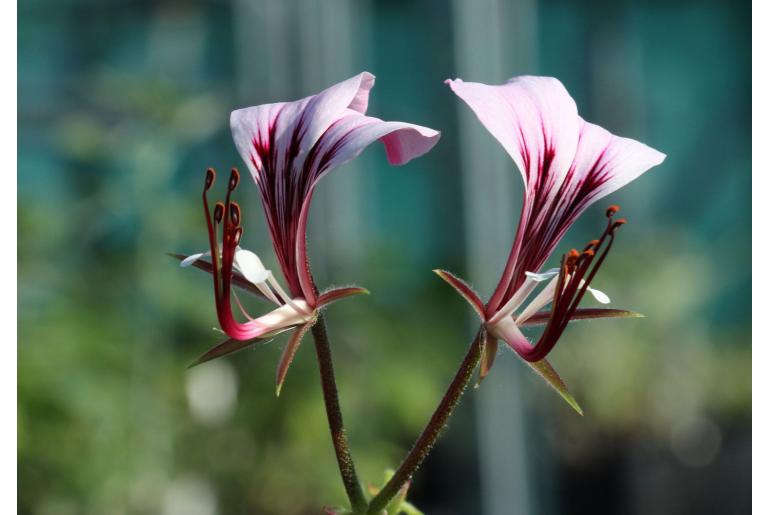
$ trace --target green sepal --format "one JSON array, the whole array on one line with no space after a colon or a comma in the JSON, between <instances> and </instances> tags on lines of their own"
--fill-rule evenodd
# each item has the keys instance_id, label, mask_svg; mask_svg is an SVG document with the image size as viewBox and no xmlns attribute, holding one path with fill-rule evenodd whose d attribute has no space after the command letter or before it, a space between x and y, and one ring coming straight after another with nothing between
<instances>
[{"instance_id":1,"label":"green sepal","mask_svg":"<svg viewBox=\"0 0 770 515\"><path fill-rule=\"evenodd\" d=\"M547 358L537 362L525 362L553 388L567 403L571 407L580 415L583 416L583 410L570 392L566 384L548 361Z\"/></svg>"}]
</instances>

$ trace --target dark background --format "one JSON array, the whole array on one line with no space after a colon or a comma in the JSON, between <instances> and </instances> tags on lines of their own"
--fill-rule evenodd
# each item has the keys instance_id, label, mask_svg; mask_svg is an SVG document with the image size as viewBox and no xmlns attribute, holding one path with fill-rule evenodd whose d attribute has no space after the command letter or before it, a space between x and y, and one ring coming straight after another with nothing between
<instances>
[{"instance_id":1,"label":"dark background","mask_svg":"<svg viewBox=\"0 0 770 515\"><path fill-rule=\"evenodd\" d=\"M410 499L429 514L740 514L750 510L750 38L748 2L718 1L352 1L170 1L30 0L18 4L19 246L19 513L36 515L115 514L207 515L308 513L345 501L328 436L312 346L302 346L279 399L274 396L274 367L286 338L186 372L186 364L218 339L209 279L199 272L177 268L165 251L195 252L207 244L198 198L205 168L241 166L226 123L231 110L248 105L300 98L366 69L378 77L368 110L373 116L422 124L442 130L443 138L433 152L401 168L390 168L379 145L331 175L320 185L311 216L310 256L320 285L359 283L374 294L338 303L328 312L347 428L363 479L378 484L386 467L395 467L434 407L475 330L469 307L430 271L438 266L456 271L489 296L512 242L521 194L519 174L504 152L442 83L448 77L494 83L519 74L553 75L563 81L587 119L667 153L666 162L605 201L619 203L629 221L595 284L612 297L614 305L643 312L647 319L579 323L565 334L552 359L586 411L580 418L506 350L480 390L469 390L438 446L416 477ZM238 191L249 229L245 243L275 267L255 190ZM562 244L576 247L596 236L604 201L587 212Z\"/></svg>"}]
</instances>

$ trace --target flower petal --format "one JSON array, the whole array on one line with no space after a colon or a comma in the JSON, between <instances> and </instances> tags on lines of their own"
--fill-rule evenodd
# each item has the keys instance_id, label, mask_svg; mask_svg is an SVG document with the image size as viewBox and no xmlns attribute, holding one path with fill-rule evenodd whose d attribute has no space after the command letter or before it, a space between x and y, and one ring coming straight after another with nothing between
<instances>
[{"instance_id":1,"label":"flower petal","mask_svg":"<svg viewBox=\"0 0 770 515\"><path fill-rule=\"evenodd\" d=\"M489 331L494 337L501 339L520 356L531 352L532 344L521 331L511 316L504 318L497 322L486 324Z\"/></svg>"},{"instance_id":2,"label":"flower petal","mask_svg":"<svg viewBox=\"0 0 770 515\"><path fill-rule=\"evenodd\" d=\"M238 287L264 300L268 300L262 292L247 280L239 273L233 272L232 281ZM202 260L191 262L191 265L210 274L214 271L211 263ZM168 253L169 256L180 261L183 261L189 257L183 254Z\"/></svg>"},{"instance_id":3,"label":"flower petal","mask_svg":"<svg viewBox=\"0 0 770 515\"><path fill-rule=\"evenodd\" d=\"M574 157L578 139L579 120L576 104L559 80L549 77L524 76L511 79L502 85L491 85L463 81L459 79L445 81L450 87L471 109L487 129L501 144L518 166L529 191L534 191L543 179L551 183L559 182L568 171ZM540 174L544 166L548 168L549 175Z\"/></svg>"},{"instance_id":4,"label":"flower petal","mask_svg":"<svg viewBox=\"0 0 770 515\"><path fill-rule=\"evenodd\" d=\"M238 248L235 252L234 259L234 264L248 281L256 286L267 281L270 274L256 254L250 251Z\"/></svg>"},{"instance_id":5,"label":"flower petal","mask_svg":"<svg viewBox=\"0 0 770 515\"><path fill-rule=\"evenodd\" d=\"M518 309L535 289L539 283L553 278L558 275L560 269L550 269L542 273L538 273L526 272L526 278L523 284L518 288L514 294L489 320L491 323L495 323L505 317L512 315L514 311ZM532 301L527 309L531 309L533 305L537 306L533 312L548 303L553 295L553 286L549 297L545 297L542 292ZM535 304L536 300L540 304Z\"/></svg>"},{"instance_id":6,"label":"flower petal","mask_svg":"<svg viewBox=\"0 0 770 515\"><path fill-rule=\"evenodd\" d=\"M298 298L291 300L289 304L285 304L258 318L242 323L237 323L232 317L220 318L221 327L229 336L238 340L250 340L254 338L264 338L273 336L287 329L307 322L315 315L304 300Z\"/></svg>"},{"instance_id":7,"label":"flower petal","mask_svg":"<svg viewBox=\"0 0 770 515\"><path fill-rule=\"evenodd\" d=\"M580 135L572 170L572 180L573 186L570 190L569 196L579 196L578 189L582 189L586 198L575 217L587 207L632 181L651 168L662 163L666 155L640 142L627 138L615 136L600 126L581 120Z\"/></svg>"},{"instance_id":8,"label":"flower petal","mask_svg":"<svg viewBox=\"0 0 770 515\"><path fill-rule=\"evenodd\" d=\"M375 78L370 72L362 72L356 76L334 85L311 97L298 123L306 122L307 127L300 142L300 152L308 152L330 127L349 110L361 115L365 113L368 106L369 93L375 82Z\"/></svg>"},{"instance_id":9,"label":"flower petal","mask_svg":"<svg viewBox=\"0 0 770 515\"><path fill-rule=\"evenodd\" d=\"M181 260L179 264L182 268L188 267L192 265L196 262L203 257L207 256L211 256L210 250L205 252L190 255Z\"/></svg>"},{"instance_id":10,"label":"flower petal","mask_svg":"<svg viewBox=\"0 0 770 515\"><path fill-rule=\"evenodd\" d=\"M526 277L536 282L542 282L553 278L559 274L560 270L557 268L553 268L541 273L525 272Z\"/></svg>"},{"instance_id":11,"label":"flower petal","mask_svg":"<svg viewBox=\"0 0 770 515\"><path fill-rule=\"evenodd\" d=\"M393 164L402 164L428 151L438 141L438 132L421 126L399 122L387 122L364 115L368 105L369 93L374 84L374 75L364 72L314 95L294 102L270 104L236 110L231 115L231 129L238 152L246 163L260 191L274 248L292 296L303 296L311 305L315 305L315 288L308 270L305 246L305 230L311 196L317 181L332 169L356 157L367 146L380 138L385 145L389 161Z\"/></svg>"},{"instance_id":12,"label":"flower petal","mask_svg":"<svg viewBox=\"0 0 770 515\"><path fill-rule=\"evenodd\" d=\"M426 153L439 141L440 132L426 127L403 122L385 121L348 110L346 116L342 117L326 131L319 141L316 163L321 172L318 179L327 172L344 164L356 157L368 146L379 139L384 144L388 161L393 165L402 165Z\"/></svg>"},{"instance_id":13,"label":"flower petal","mask_svg":"<svg viewBox=\"0 0 770 515\"><path fill-rule=\"evenodd\" d=\"M519 315L515 317L516 323L520 325L542 308L552 302L555 293L559 278L555 276L522 311Z\"/></svg>"},{"instance_id":14,"label":"flower petal","mask_svg":"<svg viewBox=\"0 0 770 515\"><path fill-rule=\"evenodd\" d=\"M525 197L516 237L502 276L487 306L487 311L496 312L507 303L524 282L526 271L539 269L548 258L567 230L588 206L634 179L650 168L662 162L665 155L635 140L615 136L598 126L586 122L579 117L575 104L562 84L557 79L545 77L517 77L501 85L466 83L461 80L447 81L454 92L467 103L482 123L502 145L517 165L525 182Z\"/></svg>"},{"instance_id":15,"label":"flower petal","mask_svg":"<svg viewBox=\"0 0 770 515\"><path fill-rule=\"evenodd\" d=\"M234 265L243 276L257 288L263 295L274 303L278 305L284 304L289 298L277 282L272 276L271 272L265 268L258 256L252 252L238 247L235 252L234 257ZM271 284L283 299L279 300L271 287ZM269 280L270 284L266 284Z\"/></svg>"}]
</instances>

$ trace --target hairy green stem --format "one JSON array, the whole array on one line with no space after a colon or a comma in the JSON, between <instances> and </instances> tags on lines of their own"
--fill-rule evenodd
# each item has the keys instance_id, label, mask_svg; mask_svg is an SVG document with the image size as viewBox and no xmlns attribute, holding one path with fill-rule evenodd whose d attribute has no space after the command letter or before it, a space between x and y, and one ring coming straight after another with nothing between
<instances>
[{"instance_id":1,"label":"hairy green stem","mask_svg":"<svg viewBox=\"0 0 770 515\"><path fill-rule=\"evenodd\" d=\"M341 412L333 366L331 351L324 318L322 313L312 328L319 366L324 400L333 443L340 472L348 498L354 513L365 513L367 508L367 502L357 476L350 450Z\"/></svg>"},{"instance_id":2,"label":"hairy green stem","mask_svg":"<svg viewBox=\"0 0 770 515\"><path fill-rule=\"evenodd\" d=\"M406 482L410 480L412 476L427 456L438 438L449 417L458 403L471 378L474 371L480 360L485 336L483 328L480 328L456 374L428 423L410 451L404 459L392 477L382 489L372 500L369 505L368 514L378 514L385 508Z\"/></svg>"}]
</instances>

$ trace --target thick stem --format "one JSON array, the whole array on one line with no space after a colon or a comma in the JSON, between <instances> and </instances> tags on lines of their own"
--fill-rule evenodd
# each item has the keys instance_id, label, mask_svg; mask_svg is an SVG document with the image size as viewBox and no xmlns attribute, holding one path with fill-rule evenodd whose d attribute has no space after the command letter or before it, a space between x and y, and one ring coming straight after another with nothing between
<instances>
[{"instance_id":1,"label":"thick stem","mask_svg":"<svg viewBox=\"0 0 770 515\"><path fill-rule=\"evenodd\" d=\"M353 460L350 453L348 441L342 418L333 366L331 351L323 314L320 314L317 322L312 328L319 366L324 400L333 443L342 480L352 508L355 513L364 513L367 508L367 502L357 476Z\"/></svg>"},{"instance_id":2,"label":"thick stem","mask_svg":"<svg viewBox=\"0 0 770 515\"><path fill-rule=\"evenodd\" d=\"M404 459L392 477L377 495L370 502L368 514L378 514L383 510L398 492L401 487L409 480L429 453L471 379L473 372L480 361L483 344L485 336L484 329L480 328L456 374L428 423L410 451Z\"/></svg>"}]
</instances>

